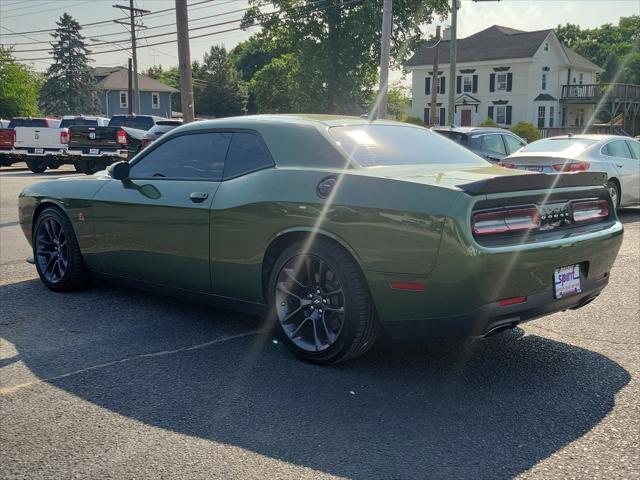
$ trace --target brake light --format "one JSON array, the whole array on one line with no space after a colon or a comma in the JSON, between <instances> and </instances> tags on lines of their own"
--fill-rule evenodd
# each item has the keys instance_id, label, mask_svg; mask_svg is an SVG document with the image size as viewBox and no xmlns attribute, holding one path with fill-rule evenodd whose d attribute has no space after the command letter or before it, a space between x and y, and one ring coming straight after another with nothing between
<instances>
[{"instance_id":1,"label":"brake light","mask_svg":"<svg viewBox=\"0 0 640 480\"><path fill-rule=\"evenodd\" d=\"M116 139L117 143L123 145L127 144L127 136L125 131L123 130L118 130Z\"/></svg>"},{"instance_id":2,"label":"brake light","mask_svg":"<svg viewBox=\"0 0 640 480\"><path fill-rule=\"evenodd\" d=\"M68 130L61 130L60 135L60 143L63 144L69 144L69 134Z\"/></svg>"},{"instance_id":3,"label":"brake light","mask_svg":"<svg viewBox=\"0 0 640 480\"><path fill-rule=\"evenodd\" d=\"M581 222L609 217L609 203L605 200L591 200L589 201L585 201L573 203L572 207L573 209L573 217L575 222Z\"/></svg>"},{"instance_id":4,"label":"brake light","mask_svg":"<svg viewBox=\"0 0 640 480\"><path fill-rule=\"evenodd\" d=\"M540 214L536 207L520 208L488 212L483 212L474 214L472 220L472 227L474 235L482 235L537 229L540 225Z\"/></svg>"},{"instance_id":5,"label":"brake light","mask_svg":"<svg viewBox=\"0 0 640 480\"><path fill-rule=\"evenodd\" d=\"M589 162L568 162L566 163L553 165L552 167L555 171L564 172L574 172L585 171L589 170L590 166Z\"/></svg>"}]
</instances>

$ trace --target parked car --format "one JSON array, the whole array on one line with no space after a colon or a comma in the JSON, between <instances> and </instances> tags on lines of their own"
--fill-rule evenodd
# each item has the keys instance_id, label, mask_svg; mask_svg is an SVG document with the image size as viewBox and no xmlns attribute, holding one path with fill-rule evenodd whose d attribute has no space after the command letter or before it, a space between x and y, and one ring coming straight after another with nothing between
<instances>
[{"instance_id":1,"label":"parked car","mask_svg":"<svg viewBox=\"0 0 640 480\"><path fill-rule=\"evenodd\" d=\"M114 115L110 120L107 126L74 126L70 128L67 154L73 157L73 164L78 172L92 174L105 168L110 164L118 160L128 160L142 149L142 140L146 132L154 126L158 121L167 120L160 117L145 115Z\"/></svg>"},{"instance_id":2,"label":"parked car","mask_svg":"<svg viewBox=\"0 0 640 480\"><path fill-rule=\"evenodd\" d=\"M29 119L15 126L15 142L14 153L22 156L25 160L29 169L35 173L43 173L47 168L56 169L68 162L65 154L68 146L69 138L69 127L76 125L106 125L108 120L102 117L90 116L64 116L62 120L42 119Z\"/></svg>"},{"instance_id":3,"label":"parked car","mask_svg":"<svg viewBox=\"0 0 640 480\"><path fill-rule=\"evenodd\" d=\"M504 160L502 164L507 167L546 173L593 171L606 173L608 189L616 207L630 206L640 204L640 142L628 137L612 135L565 135L535 141Z\"/></svg>"},{"instance_id":4,"label":"parked car","mask_svg":"<svg viewBox=\"0 0 640 480\"><path fill-rule=\"evenodd\" d=\"M168 132L177 127L182 125L182 120L159 120L143 137L141 143L141 148L143 149L159 138L164 134Z\"/></svg>"},{"instance_id":5,"label":"parked car","mask_svg":"<svg viewBox=\"0 0 640 480\"><path fill-rule=\"evenodd\" d=\"M20 224L33 249L35 265L43 284L55 292L88 287L90 275L129 285L267 314L286 345L298 356L315 363L333 363L360 355L371 347L382 327L395 337L486 336L556 311L580 308L597 297L604 288L622 240L623 228L616 216L603 173L588 172L556 176L522 172L493 165L464 148L424 128L403 123L343 117L291 115L259 115L190 123L167 133L131 161L116 162L94 177L30 184L19 197Z\"/></svg>"},{"instance_id":6,"label":"parked car","mask_svg":"<svg viewBox=\"0 0 640 480\"><path fill-rule=\"evenodd\" d=\"M8 127L9 122L2 121L2 125L0 128L0 166L10 166L20 160L14 155L15 133L14 129Z\"/></svg>"},{"instance_id":7,"label":"parked car","mask_svg":"<svg viewBox=\"0 0 640 480\"><path fill-rule=\"evenodd\" d=\"M497 162L512 154L525 145L526 141L513 133L507 130L499 128L483 127L435 127L433 130L462 145L482 157L493 162Z\"/></svg>"}]
</instances>

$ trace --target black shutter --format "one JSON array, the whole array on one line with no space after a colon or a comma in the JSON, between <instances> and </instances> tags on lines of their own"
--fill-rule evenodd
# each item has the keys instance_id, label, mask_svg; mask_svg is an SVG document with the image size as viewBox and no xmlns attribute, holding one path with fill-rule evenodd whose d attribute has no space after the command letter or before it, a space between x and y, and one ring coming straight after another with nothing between
<instances>
[{"instance_id":1,"label":"black shutter","mask_svg":"<svg viewBox=\"0 0 640 480\"><path fill-rule=\"evenodd\" d=\"M494 92L495 90L495 73L491 73L493 74L490 74L490 92Z\"/></svg>"},{"instance_id":2,"label":"black shutter","mask_svg":"<svg viewBox=\"0 0 640 480\"><path fill-rule=\"evenodd\" d=\"M425 79L425 95L429 95L431 91L431 77L427 76Z\"/></svg>"},{"instance_id":3,"label":"black shutter","mask_svg":"<svg viewBox=\"0 0 640 480\"><path fill-rule=\"evenodd\" d=\"M440 125L443 126L445 125L445 109L446 108L442 107L440 109Z\"/></svg>"},{"instance_id":4,"label":"black shutter","mask_svg":"<svg viewBox=\"0 0 640 480\"><path fill-rule=\"evenodd\" d=\"M462 93L462 76L457 76L456 83L456 91L458 94Z\"/></svg>"},{"instance_id":5,"label":"black shutter","mask_svg":"<svg viewBox=\"0 0 640 480\"><path fill-rule=\"evenodd\" d=\"M494 117L494 108L493 106L489 106L488 109L488 117L489 119L493 119Z\"/></svg>"},{"instance_id":6,"label":"black shutter","mask_svg":"<svg viewBox=\"0 0 640 480\"><path fill-rule=\"evenodd\" d=\"M473 82L472 91L473 93L477 93L478 89L478 75L473 75Z\"/></svg>"},{"instance_id":7,"label":"black shutter","mask_svg":"<svg viewBox=\"0 0 640 480\"><path fill-rule=\"evenodd\" d=\"M512 78L513 74L512 73L508 73L507 76L507 90L508 92L512 91Z\"/></svg>"},{"instance_id":8,"label":"black shutter","mask_svg":"<svg viewBox=\"0 0 640 480\"><path fill-rule=\"evenodd\" d=\"M511 125L512 121L512 106L508 105L506 107L506 125Z\"/></svg>"},{"instance_id":9,"label":"black shutter","mask_svg":"<svg viewBox=\"0 0 640 480\"><path fill-rule=\"evenodd\" d=\"M440 78L440 89L439 93L441 94L445 94L445 90L446 78L447 77L443 76L441 77Z\"/></svg>"},{"instance_id":10,"label":"black shutter","mask_svg":"<svg viewBox=\"0 0 640 480\"><path fill-rule=\"evenodd\" d=\"M424 108L424 121L428 126L430 123L430 109L428 108Z\"/></svg>"}]
</instances>

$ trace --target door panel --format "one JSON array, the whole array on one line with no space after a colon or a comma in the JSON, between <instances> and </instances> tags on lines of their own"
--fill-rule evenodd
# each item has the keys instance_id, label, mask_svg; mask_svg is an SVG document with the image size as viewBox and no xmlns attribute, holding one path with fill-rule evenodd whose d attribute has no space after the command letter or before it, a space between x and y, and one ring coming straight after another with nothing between
<instances>
[{"instance_id":1,"label":"door panel","mask_svg":"<svg viewBox=\"0 0 640 480\"><path fill-rule=\"evenodd\" d=\"M158 284L210 293L211 286L209 267L209 228L211 203L219 185L218 181L205 181L145 179L141 180L133 179L124 181L110 180L98 193L94 199L94 220L99 269L103 272Z\"/></svg>"},{"instance_id":2,"label":"door panel","mask_svg":"<svg viewBox=\"0 0 640 480\"><path fill-rule=\"evenodd\" d=\"M614 163L614 169L618 171L621 187L621 192L620 205L638 203L640 195L640 161L635 159L626 141L624 140L614 140L606 145L603 149L603 153L602 157L609 163Z\"/></svg>"}]
</instances>

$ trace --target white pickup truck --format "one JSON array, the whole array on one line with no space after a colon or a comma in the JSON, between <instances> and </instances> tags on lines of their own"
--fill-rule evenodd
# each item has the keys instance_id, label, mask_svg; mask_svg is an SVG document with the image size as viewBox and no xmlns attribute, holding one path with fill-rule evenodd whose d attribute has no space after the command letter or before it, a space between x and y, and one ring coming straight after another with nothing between
<instances>
[{"instance_id":1,"label":"white pickup truck","mask_svg":"<svg viewBox=\"0 0 640 480\"><path fill-rule=\"evenodd\" d=\"M65 116L60 120L45 118L29 118L19 119L14 126L15 134L15 140L13 154L24 158L29 169L35 173L42 173L48 168L56 169L65 163L71 163L65 155L69 141L69 132L68 127L76 125L83 125L102 126L108 124L108 119L94 116Z\"/></svg>"}]
</instances>

